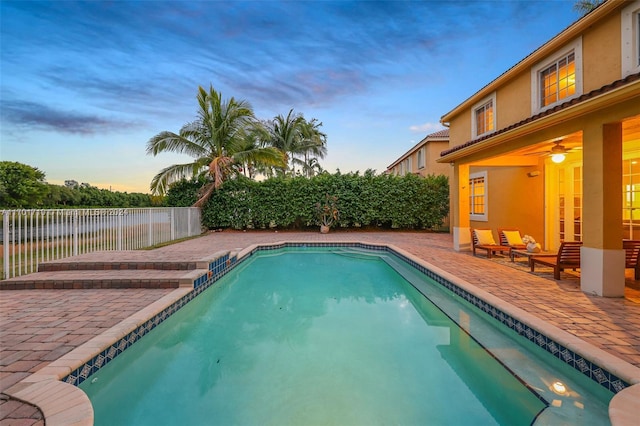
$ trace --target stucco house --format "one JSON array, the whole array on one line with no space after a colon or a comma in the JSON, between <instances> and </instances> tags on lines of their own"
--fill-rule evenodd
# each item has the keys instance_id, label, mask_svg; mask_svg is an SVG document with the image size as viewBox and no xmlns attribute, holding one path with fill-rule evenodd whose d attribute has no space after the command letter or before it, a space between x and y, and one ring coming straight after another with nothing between
<instances>
[{"instance_id":1,"label":"stucco house","mask_svg":"<svg viewBox=\"0 0 640 426\"><path fill-rule=\"evenodd\" d=\"M445 129L426 135L423 139L402 155L387 167L386 173L400 176L411 173L425 176L430 174L450 176L451 168L448 164L439 163L440 153L449 147L449 129Z\"/></svg>"},{"instance_id":2,"label":"stucco house","mask_svg":"<svg viewBox=\"0 0 640 426\"><path fill-rule=\"evenodd\" d=\"M531 235L548 250L557 250L562 241L582 241L580 277L582 290L586 293L612 297L623 297L625 282L623 239L640 239L640 1L616 1L608 0L574 23L442 117L441 122L450 129L449 147L442 152L438 161L451 167L451 224L456 251L470 248L470 228L518 227L522 233Z\"/></svg>"}]
</instances>

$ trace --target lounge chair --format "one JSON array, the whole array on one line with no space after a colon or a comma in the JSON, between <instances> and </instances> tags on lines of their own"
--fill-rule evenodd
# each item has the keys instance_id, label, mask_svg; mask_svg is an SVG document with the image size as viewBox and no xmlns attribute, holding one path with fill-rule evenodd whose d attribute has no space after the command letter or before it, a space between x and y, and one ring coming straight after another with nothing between
<instances>
[{"instance_id":1,"label":"lounge chair","mask_svg":"<svg viewBox=\"0 0 640 426\"><path fill-rule=\"evenodd\" d=\"M476 256L476 249L485 250L487 253L487 257L490 258L495 254L499 252L509 255L511 248L504 245L497 244L493 236L491 229L473 229L472 227L471 232L472 247L473 255Z\"/></svg>"},{"instance_id":2,"label":"lounge chair","mask_svg":"<svg viewBox=\"0 0 640 426\"><path fill-rule=\"evenodd\" d=\"M526 244L522 240L522 234L518 228L498 228L498 234L501 245L510 247L509 255L512 260L513 258L511 250L526 250Z\"/></svg>"},{"instance_id":3,"label":"lounge chair","mask_svg":"<svg viewBox=\"0 0 640 426\"><path fill-rule=\"evenodd\" d=\"M634 269L634 280L640 280L640 266L639 262L640 254L640 241L636 240L623 240L623 248L625 251L625 269Z\"/></svg>"},{"instance_id":4,"label":"lounge chair","mask_svg":"<svg viewBox=\"0 0 640 426\"><path fill-rule=\"evenodd\" d=\"M531 257L530 260L531 272L535 272L535 265L538 264L551 267L554 269L554 278L559 281L560 278L560 271L567 269L573 269L574 271L580 267L580 249L583 242L577 241L565 242L561 243L561 244L556 257Z\"/></svg>"}]
</instances>

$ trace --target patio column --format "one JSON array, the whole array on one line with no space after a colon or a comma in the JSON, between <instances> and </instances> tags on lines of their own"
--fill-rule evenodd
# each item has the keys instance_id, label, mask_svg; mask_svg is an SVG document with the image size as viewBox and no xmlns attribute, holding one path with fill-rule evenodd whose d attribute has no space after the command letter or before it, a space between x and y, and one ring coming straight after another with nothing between
<instances>
[{"instance_id":1,"label":"patio column","mask_svg":"<svg viewBox=\"0 0 640 426\"><path fill-rule=\"evenodd\" d=\"M625 284L625 255L622 245L623 232L622 227L622 123L603 124L599 123L587 123L583 131L583 246L581 250L581 289L585 293L608 297L623 297Z\"/></svg>"},{"instance_id":2,"label":"patio column","mask_svg":"<svg viewBox=\"0 0 640 426\"><path fill-rule=\"evenodd\" d=\"M469 165L461 164L455 164L452 181L450 185L451 195L451 221L453 228L453 242L455 251L471 250L470 236L469 201Z\"/></svg>"}]
</instances>

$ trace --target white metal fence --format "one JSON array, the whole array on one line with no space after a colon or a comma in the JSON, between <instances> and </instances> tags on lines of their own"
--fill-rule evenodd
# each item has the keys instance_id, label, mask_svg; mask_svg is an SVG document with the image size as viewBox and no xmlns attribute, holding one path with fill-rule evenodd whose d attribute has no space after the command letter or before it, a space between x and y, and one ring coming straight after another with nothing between
<instances>
[{"instance_id":1,"label":"white metal fence","mask_svg":"<svg viewBox=\"0 0 640 426\"><path fill-rule=\"evenodd\" d=\"M2 247L2 278L6 279L37 271L38 263L95 251L110 250L134 250L182 238L199 235L201 231L201 216L199 208L189 207L169 208L85 209L63 210L4 210L0 211L2 217L0 234Z\"/></svg>"}]
</instances>

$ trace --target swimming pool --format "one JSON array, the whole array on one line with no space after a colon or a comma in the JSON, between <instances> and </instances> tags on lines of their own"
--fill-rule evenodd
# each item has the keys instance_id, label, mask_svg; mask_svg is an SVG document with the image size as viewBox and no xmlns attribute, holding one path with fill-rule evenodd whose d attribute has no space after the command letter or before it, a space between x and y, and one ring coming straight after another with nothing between
<instances>
[{"instance_id":1,"label":"swimming pool","mask_svg":"<svg viewBox=\"0 0 640 426\"><path fill-rule=\"evenodd\" d=\"M566 423L607 424L607 405L613 394L530 341L514 329L502 327L483 311L492 309L468 296L459 296L388 250L366 250L354 245L342 247L267 247L251 256L137 343L79 385L93 401L97 423L173 423L192 424L215 418L219 424L276 423L402 424L413 423L452 424L530 424L536 417L539 424ZM193 408L177 411L188 403ZM146 382L142 389L131 386ZM115 417L125 413L134 417ZM156 420L147 416L159 414Z\"/></svg>"}]
</instances>

